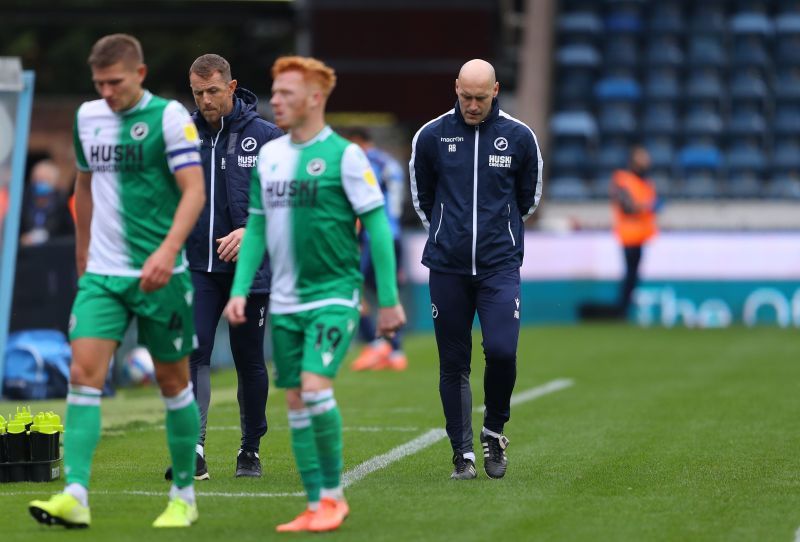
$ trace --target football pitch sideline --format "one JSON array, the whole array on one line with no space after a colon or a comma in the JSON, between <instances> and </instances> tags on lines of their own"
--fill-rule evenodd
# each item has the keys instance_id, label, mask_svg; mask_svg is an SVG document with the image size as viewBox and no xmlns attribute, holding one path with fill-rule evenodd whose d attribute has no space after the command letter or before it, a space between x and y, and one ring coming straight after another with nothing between
<instances>
[{"instance_id":1,"label":"football pitch sideline","mask_svg":"<svg viewBox=\"0 0 800 542\"><path fill-rule=\"evenodd\" d=\"M103 437L96 454L90 500L93 523L87 531L67 531L39 526L28 514L27 501L61 490L64 482L0 484L0 542L66 539L88 541L192 540L200 541L328 538L347 541L416 540L679 541L795 541L800 521L800 339L797 330L731 328L726 330L644 329L621 325L525 328L520 339L517 383L508 435L509 472L503 480L489 480L478 457L479 478L472 481L450 481L451 457L438 395L438 372L435 342L429 334L406 339L409 369L401 373L354 373L345 367L337 380L336 394L344 419L345 481L352 514L336 534L277 535L274 526L295 516L305 504L291 454L283 392L273 389L267 406L270 429L260 448L265 477L256 480L233 478L239 435L233 371L215 372L206 450L211 480L197 483L200 520L191 529L161 531L149 526L165 505L168 483L162 479L168 456L163 428L163 406L155 389L121 390L117 398L103 400ZM472 382L476 408L481 405L483 363L479 340L475 338ZM63 414L63 400L31 404L33 411L52 409ZM7 414L18 403L0 402L0 413ZM475 408L476 449L481 415Z\"/></svg>"}]
</instances>

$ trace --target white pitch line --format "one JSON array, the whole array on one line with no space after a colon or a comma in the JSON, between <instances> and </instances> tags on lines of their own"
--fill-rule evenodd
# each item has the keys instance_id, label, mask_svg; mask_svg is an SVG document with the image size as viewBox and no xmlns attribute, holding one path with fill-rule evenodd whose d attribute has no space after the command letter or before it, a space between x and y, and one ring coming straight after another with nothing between
<instances>
[{"instance_id":1,"label":"white pitch line","mask_svg":"<svg viewBox=\"0 0 800 542\"><path fill-rule=\"evenodd\" d=\"M800 527L798 527L797 532L796 530L795 535L794 542L800 542Z\"/></svg>"},{"instance_id":2,"label":"white pitch line","mask_svg":"<svg viewBox=\"0 0 800 542\"><path fill-rule=\"evenodd\" d=\"M351 486L375 471L380 470L403 458L414 454L447 437L445 430L439 428L430 430L418 437L394 448L388 452L372 458L343 473L342 478L343 487ZM552 393L571 387L575 382L570 379L558 379L537 387L512 395L511 400L512 405L528 402ZM305 492L282 492L278 493L260 492L228 492L198 491L198 496L232 498L255 497L259 498L300 497L304 496ZM137 490L111 491L92 491L92 494L109 495L130 495L160 497L164 497L167 492L141 491ZM0 496L42 495L42 491L21 491L19 492L0 492ZM800 527L796 534L795 542L800 542ZM483 412L484 406L474 408L474 412Z\"/></svg>"},{"instance_id":3,"label":"white pitch line","mask_svg":"<svg viewBox=\"0 0 800 542\"><path fill-rule=\"evenodd\" d=\"M446 437L447 435L445 429L432 429L422 435L383 454L372 458L358 465L352 469L344 473L342 477L342 483L343 487L347 487L359 481L371 473L384 468L393 463L405 457L416 453Z\"/></svg>"}]
</instances>

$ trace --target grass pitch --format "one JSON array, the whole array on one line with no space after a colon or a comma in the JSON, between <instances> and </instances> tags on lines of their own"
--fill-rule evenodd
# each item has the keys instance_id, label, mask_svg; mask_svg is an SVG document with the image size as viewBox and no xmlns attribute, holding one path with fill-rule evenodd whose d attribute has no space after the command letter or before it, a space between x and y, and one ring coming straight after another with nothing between
<instances>
[{"instance_id":1,"label":"grass pitch","mask_svg":"<svg viewBox=\"0 0 800 542\"><path fill-rule=\"evenodd\" d=\"M436 344L431 336L409 337L405 343L411 366L405 373L354 373L345 368L336 382L336 394L345 422L345 468L354 481L346 490L352 513L339 532L326 535L277 535L274 526L295 516L305 504L291 454L283 393L274 389L268 404L269 433L262 442L263 479L233 479L239 435L234 372L215 373L206 452L212 480L198 483L200 520L192 529L163 531L149 526L166 504L167 483L162 480L168 457L163 428L163 407L154 390L126 390L103 402L104 433L94 463L91 502L93 525L84 532L39 527L27 513L27 501L60 490L64 482L0 484L0 541L137 541L180 540L203 541L325 538L352 541L437 540L661 541L793 541L800 522L800 343L796 331L773 329L684 330L644 329L620 325L524 328L519 347L517 394L559 379L571 379L572 386L514 405L506 433L510 440L508 475L501 481L487 479L479 457L479 478L474 481L449 481L451 449L444 438L392 462L374 459L445 425L438 396ZM476 337L472 384L477 405L482 401L482 354ZM32 404L34 410L53 409L63 414L63 401ZM382 466L358 479L353 469L363 465ZM0 403L0 414L13 410L13 403ZM476 451L481 414L475 413Z\"/></svg>"}]
</instances>

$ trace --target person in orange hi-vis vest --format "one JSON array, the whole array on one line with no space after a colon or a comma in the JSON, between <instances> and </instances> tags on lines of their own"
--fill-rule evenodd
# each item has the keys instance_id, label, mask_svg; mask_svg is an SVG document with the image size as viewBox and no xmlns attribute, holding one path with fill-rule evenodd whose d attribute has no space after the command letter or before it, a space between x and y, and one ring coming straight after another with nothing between
<instances>
[{"instance_id":1,"label":"person in orange hi-vis vest","mask_svg":"<svg viewBox=\"0 0 800 542\"><path fill-rule=\"evenodd\" d=\"M614 232L623 247L626 267L625 275L620 288L618 307L621 316L626 315L630 306L633 291L638 281L638 273L644 244L657 234L656 213L659 209L660 203L653 183L644 177L650 166L650 157L648 151L642 146L635 145L631 149L628 170L616 170L611 178L610 196L612 207Z\"/></svg>"}]
</instances>

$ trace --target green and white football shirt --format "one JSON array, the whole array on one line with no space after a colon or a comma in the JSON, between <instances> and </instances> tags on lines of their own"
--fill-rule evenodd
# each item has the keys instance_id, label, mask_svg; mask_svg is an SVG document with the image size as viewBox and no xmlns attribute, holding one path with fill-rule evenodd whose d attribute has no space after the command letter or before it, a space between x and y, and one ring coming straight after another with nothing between
<instances>
[{"instance_id":1,"label":"green and white football shirt","mask_svg":"<svg viewBox=\"0 0 800 542\"><path fill-rule=\"evenodd\" d=\"M74 143L78 169L93 174L91 183L93 210L87 271L95 274L138 277L145 261L159 246L169 231L181 194L173 175L174 171L190 165L201 165L198 136L194 123L185 108L178 102L161 98L146 91L140 101L131 109L118 113L111 110L103 99L85 102L77 111L74 129ZM186 267L185 255L181 253L172 272L182 272Z\"/></svg>"},{"instance_id":2,"label":"green and white football shirt","mask_svg":"<svg viewBox=\"0 0 800 542\"><path fill-rule=\"evenodd\" d=\"M356 217L384 205L383 195L362 149L332 131L327 125L316 137L302 144L292 144L289 134L269 142L260 149L257 168L253 172L250 213L266 215L266 238L272 269L270 312L276 314L288 314L330 305L359 306L362 278L359 268L360 255L356 232Z\"/></svg>"}]
</instances>

